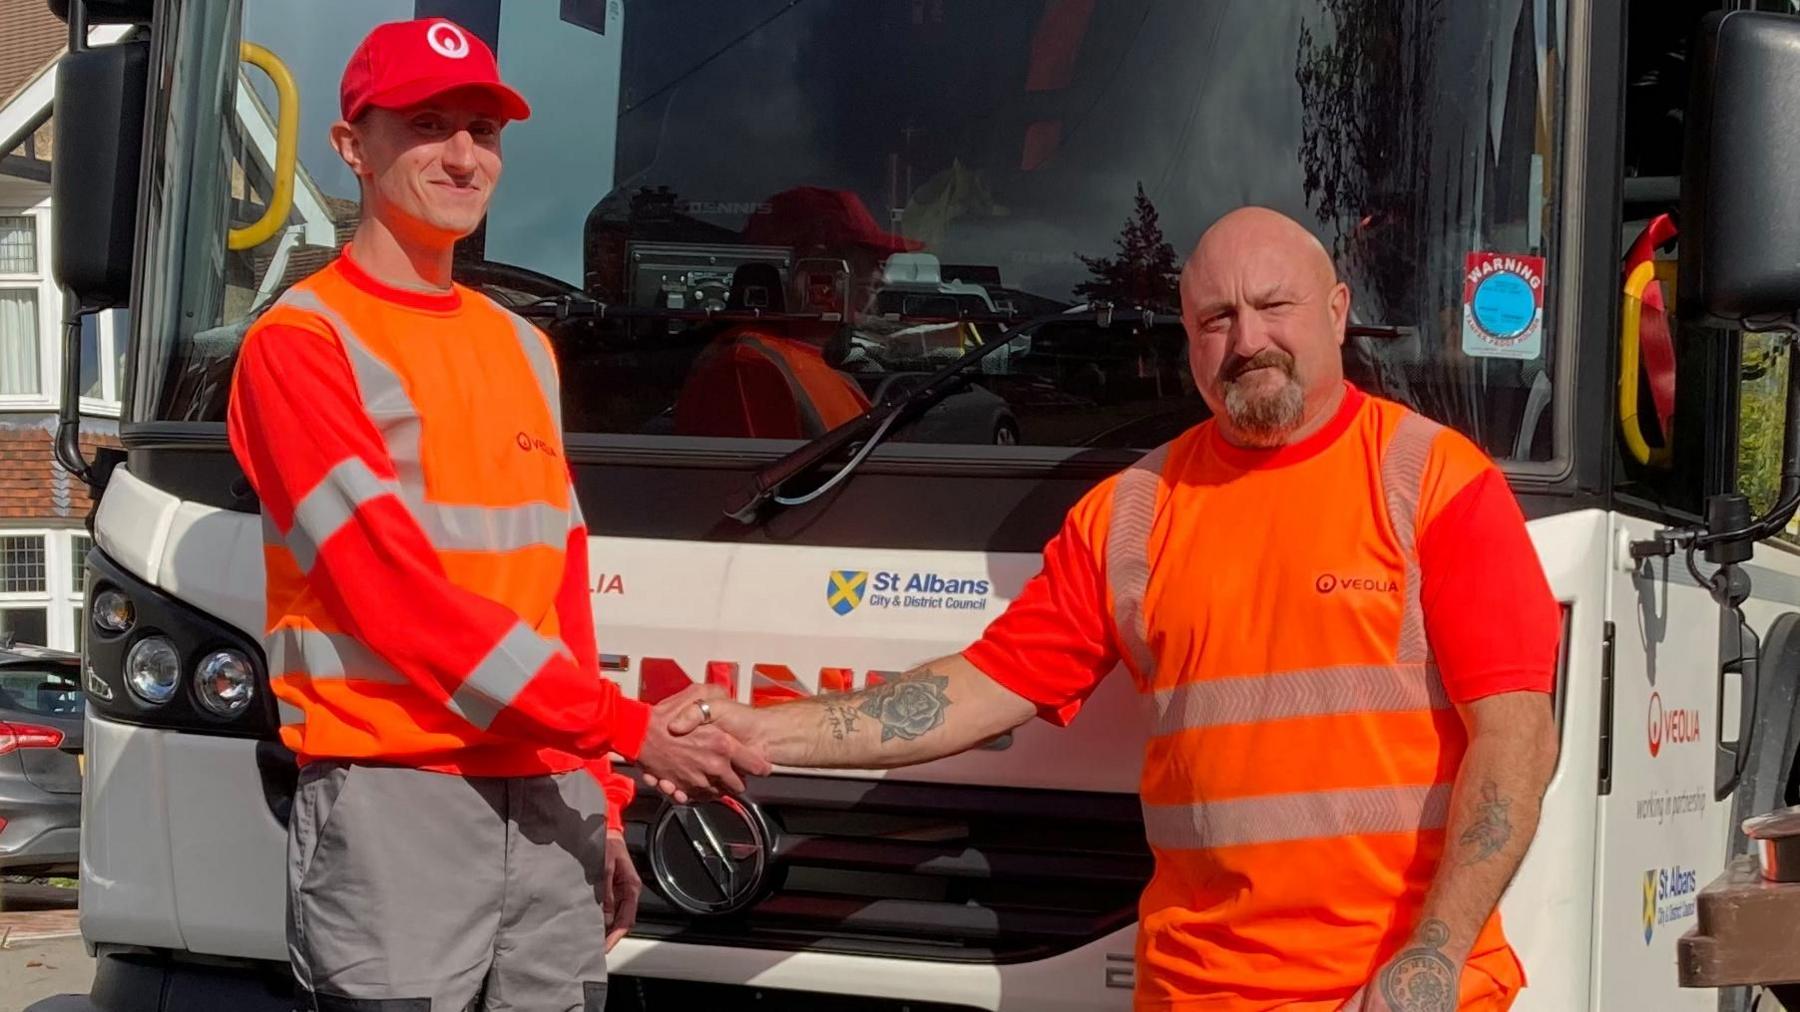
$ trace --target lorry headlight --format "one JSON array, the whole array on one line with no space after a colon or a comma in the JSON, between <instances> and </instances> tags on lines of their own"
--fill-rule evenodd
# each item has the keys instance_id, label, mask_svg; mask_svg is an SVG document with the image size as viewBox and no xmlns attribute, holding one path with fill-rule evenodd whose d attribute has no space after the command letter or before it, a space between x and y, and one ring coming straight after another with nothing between
<instances>
[{"instance_id":1,"label":"lorry headlight","mask_svg":"<svg viewBox=\"0 0 1800 1012\"><path fill-rule=\"evenodd\" d=\"M168 701L174 694L179 683L181 668L179 653L167 637L151 636L140 640L132 646L126 657L125 670L125 681L132 694L145 703L160 705Z\"/></svg>"},{"instance_id":2,"label":"lorry headlight","mask_svg":"<svg viewBox=\"0 0 1800 1012\"><path fill-rule=\"evenodd\" d=\"M255 688L254 670L249 659L243 654L235 650L226 649L212 652L201 661L196 670L196 680L199 699L206 709L221 717L233 717L244 711L252 699Z\"/></svg>"},{"instance_id":3,"label":"lorry headlight","mask_svg":"<svg viewBox=\"0 0 1800 1012\"><path fill-rule=\"evenodd\" d=\"M135 620L134 608L129 598L118 590L106 589L96 595L93 608L93 619L96 626L103 631L112 634L121 634L130 630Z\"/></svg>"}]
</instances>

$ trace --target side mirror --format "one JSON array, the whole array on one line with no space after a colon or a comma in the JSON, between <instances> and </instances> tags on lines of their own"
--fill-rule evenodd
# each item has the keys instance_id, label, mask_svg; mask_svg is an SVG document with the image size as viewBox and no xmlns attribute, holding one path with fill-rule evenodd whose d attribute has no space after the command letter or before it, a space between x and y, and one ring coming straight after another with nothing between
<instances>
[{"instance_id":1,"label":"side mirror","mask_svg":"<svg viewBox=\"0 0 1800 1012\"><path fill-rule=\"evenodd\" d=\"M129 303L133 250L145 115L149 43L137 41L66 53L58 62L53 120L58 124L53 146L52 198L55 206L52 269L58 282L73 292L82 309L100 309Z\"/></svg>"},{"instance_id":2,"label":"side mirror","mask_svg":"<svg viewBox=\"0 0 1800 1012\"><path fill-rule=\"evenodd\" d=\"M86 0L82 5L88 24L119 23L147 24L151 21L155 5L153 0ZM49 0L48 6L56 17L66 23L69 19L71 0Z\"/></svg>"},{"instance_id":3,"label":"side mirror","mask_svg":"<svg viewBox=\"0 0 1800 1012\"><path fill-rule=\"evenodd\" d=\"M1694 40L1694 66L1686 117L1681 208L1677 311L1690 324L1731 329L1760 329L1794 323L1800 316L1800 216L1794 213L1800 204L1800 132L1792 128L1795 107L1800 106L1800 16L1733 11L1712 13L1703 20Z\"/></svg>"}]
</instances>

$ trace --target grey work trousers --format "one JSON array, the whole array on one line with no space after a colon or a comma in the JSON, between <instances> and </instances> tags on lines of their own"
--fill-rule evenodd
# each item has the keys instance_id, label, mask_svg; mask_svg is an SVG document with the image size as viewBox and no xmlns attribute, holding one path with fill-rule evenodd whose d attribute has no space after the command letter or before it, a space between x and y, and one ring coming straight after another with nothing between
<instances>
[{"instance_id":1,"label":"grey work trousers","mask_svg":"<svg viewBox=\"0 0 1800 1012\"><path fill-rule=\"evenodd\" d=\"M300 1008L326 1012L601 1012L605 1004L605 796L599 784L584 770L534 777L477 778L374 765L316 762L303 767L289 822L287 930L290 960L300 989Z\"/></svg>"}]
</instances>

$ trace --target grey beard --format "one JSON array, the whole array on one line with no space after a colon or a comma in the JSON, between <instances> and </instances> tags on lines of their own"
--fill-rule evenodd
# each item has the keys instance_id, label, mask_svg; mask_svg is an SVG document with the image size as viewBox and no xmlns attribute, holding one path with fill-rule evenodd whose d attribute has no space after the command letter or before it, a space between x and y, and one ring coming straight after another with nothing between
<instances>
[{"instance_id":1,"label":"grey beard","mask_svg":"<svg viewBox=\"0 0 1800 1012\"><path fill-rule=\"evenodd\" d=\"M1232 385L1227 385L1225 403L1228 417L1239 436L1252 446L1268 448L1282 445L1288 436L1300 426L1304 412L1304 392L1298 383L1290 376L1278 391L1263 395L1251 395Z\"/></svg>"}]
</instances>

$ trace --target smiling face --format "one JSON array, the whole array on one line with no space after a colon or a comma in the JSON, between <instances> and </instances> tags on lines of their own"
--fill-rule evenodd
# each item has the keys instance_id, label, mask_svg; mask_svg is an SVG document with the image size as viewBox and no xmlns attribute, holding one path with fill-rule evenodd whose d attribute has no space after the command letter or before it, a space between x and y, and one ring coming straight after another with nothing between
<instances>
[{"instance_id":1,"label":"smiling face","mask_svg":"<svg viewBox=\"0 0 1800 1012\"><path fill-rule=\"evenodd\" d=\"M1337 280L1330 259L1316 239L1291 219L1264 208L1245 208L1225 216L1202 237L1183 271L1181 283L1183 319L1189 338L1190 365L1200 391L1230 442L1253 447L1279 446L1310 427L1335 404L1343 384L1341 350L1349 308L1349 289Z\"/></svg>"},{"instance_id":2,"label":"smiling face","mask_svg":"<svg viewBox=\"0 0 1800 1012\"><path fill-rule=\"evenodd\" d=\"M364 215L380 220L402 241L422 248L443 248L476 230L485 214L502 169L500 138L503 122L498 101L486 92L473 89L445 94L404 109L369 108L354 124L338 123L333 129L333 142L362 185Z\"/></svg>"}]
</instances>

